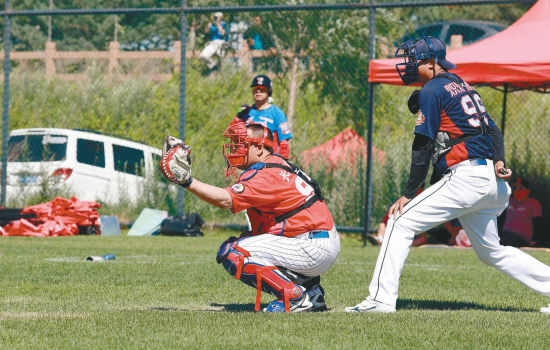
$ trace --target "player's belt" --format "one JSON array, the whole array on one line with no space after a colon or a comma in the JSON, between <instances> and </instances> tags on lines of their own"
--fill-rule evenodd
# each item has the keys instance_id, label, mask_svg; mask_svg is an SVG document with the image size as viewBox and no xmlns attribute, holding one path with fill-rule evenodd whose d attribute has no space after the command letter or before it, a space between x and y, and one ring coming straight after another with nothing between
<instances>
[{"instance_id":1,"label":"player's belt","mask_svg":"<svg viewBox=\"0 0 550 350\"><path fill-rule=\"evenodd\" d=\"M483 165L487 165L487 161L486 159L476 158L477 159L472 159L466 160L462 162L449 167L442 174L446 174L455 169L461 166L465 166L467 165L474 166Z\"/></svg>"},{"instance_id":2,"label":"player's belt","mask_svg":"<svg viewBox=\"0 0 550 350\"><path fill-rule=\"evenodd\" d=\"M482 165L487 165L487 160L485 159L470 159L470 164L471 166Z\"/></svg>"},{"instance_id":3,"label":"player's belt","mask_svg":"<svg viewBox=\"0 0 550 350\"><path fill-rule=\"evenodd\" d=\"M327 231L311 231L313 232L309 232L308 237L310 239L316 239L325 238L329 238L329 232Z\"/></svg>"}]
</instances>

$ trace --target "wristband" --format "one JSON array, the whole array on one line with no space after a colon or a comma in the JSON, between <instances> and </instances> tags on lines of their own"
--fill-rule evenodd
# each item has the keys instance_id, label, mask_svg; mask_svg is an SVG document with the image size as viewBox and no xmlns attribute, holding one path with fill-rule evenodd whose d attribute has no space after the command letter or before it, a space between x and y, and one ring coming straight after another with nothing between
<instances>
[{"instance_id":1,"label":"wristband","mask_svg":"<svg viewBox=\"0 0 550 350\"><path fill-rule=\"evenodd\" d=\"M186 188L190 186L193 181L193 179L194 178L190 177L189 181L183 184L180 185L185 188Z\"/></svg>"}]
</instances>

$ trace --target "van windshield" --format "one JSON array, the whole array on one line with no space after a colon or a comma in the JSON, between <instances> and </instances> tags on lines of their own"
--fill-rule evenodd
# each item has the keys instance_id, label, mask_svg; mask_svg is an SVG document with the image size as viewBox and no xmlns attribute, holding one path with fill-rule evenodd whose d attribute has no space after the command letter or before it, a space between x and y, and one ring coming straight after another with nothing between
<instances>
[{"instance_id":1,"label":"van windshield","mask_svg":"<svg viewBox=\"0 0 550 350\"><path fill-rule=\"evenodd\" d=\"M60 161L65 159L67 146L67 136L63 135L47 135L24 135L12 136L9 138L8 161L11 162L37 162Z\"/></svg>"}]
</instances>

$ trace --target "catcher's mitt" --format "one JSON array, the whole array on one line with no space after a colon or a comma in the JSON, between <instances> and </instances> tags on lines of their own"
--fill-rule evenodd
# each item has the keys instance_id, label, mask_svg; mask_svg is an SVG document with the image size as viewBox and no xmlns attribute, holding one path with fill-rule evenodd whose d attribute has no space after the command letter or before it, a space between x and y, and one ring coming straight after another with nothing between
<instances>
[{"instance_id":1,"label":"catcher's mitt","mask_svg":"<svg viewBox=\"0 0 550 350\"><path fill-rule=\"evenodd\" d=\"M160 165L161 172L166 179L172 182L185 187L189 186L192 180L191 173L191 168L190 147L180 140L171 136L167 136L167 139L163 146L163 150Z\"/></svg>"}]
</instances>

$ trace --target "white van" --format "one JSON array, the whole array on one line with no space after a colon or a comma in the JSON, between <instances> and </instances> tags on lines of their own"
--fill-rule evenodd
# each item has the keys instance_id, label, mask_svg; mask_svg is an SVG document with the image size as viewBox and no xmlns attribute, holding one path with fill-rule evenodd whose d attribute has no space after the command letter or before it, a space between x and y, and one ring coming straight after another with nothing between
<instances>
[{"instance_id":1,"label":"white van","mask_svg":"<svg viewBox=\"0 0 550 350\"><path fill-rule=\"evenodd\" d=\"M81 200L97 200L108 203L117 203L124 198L131 202L143 194L144 179L154 179L161 155L161 150L141 143L89 131L48 128L30 128L10 131L7 173L7 200L38 192L44 185L45 180L49 186L60 187L65 195L75 196Z\"/></svg>"}]
</instances>

